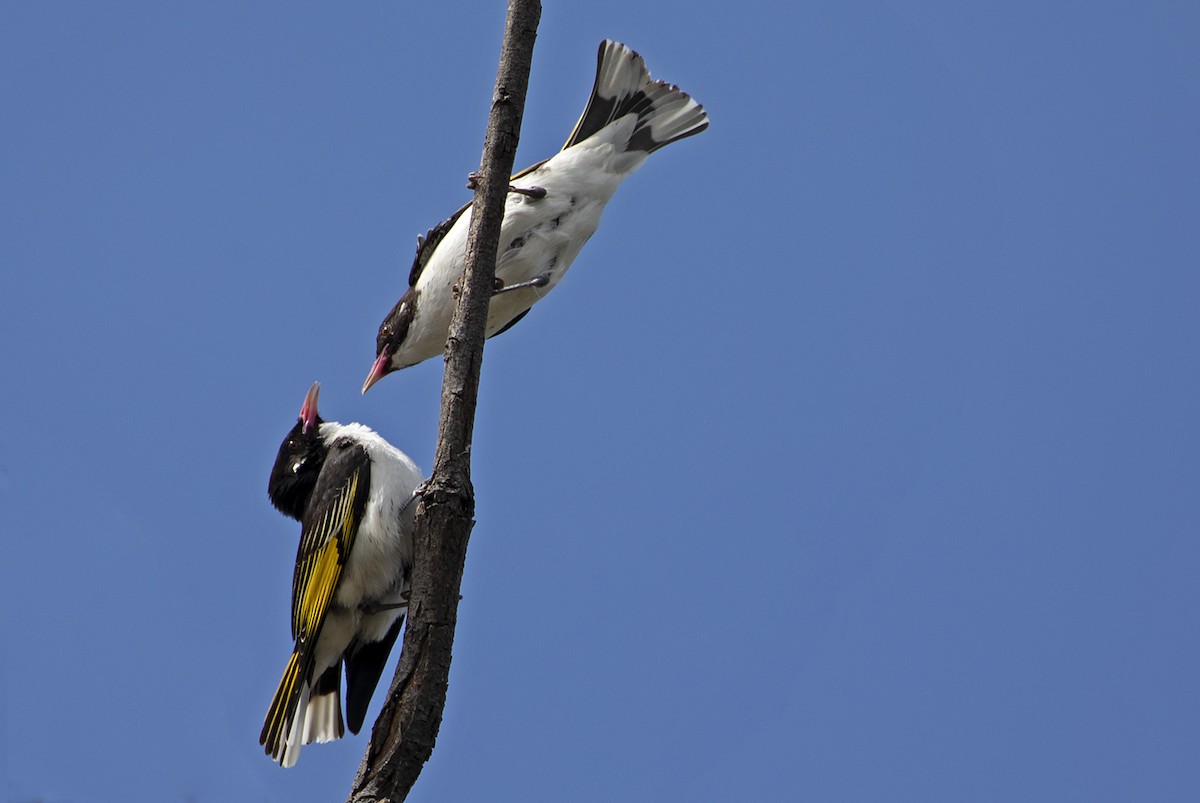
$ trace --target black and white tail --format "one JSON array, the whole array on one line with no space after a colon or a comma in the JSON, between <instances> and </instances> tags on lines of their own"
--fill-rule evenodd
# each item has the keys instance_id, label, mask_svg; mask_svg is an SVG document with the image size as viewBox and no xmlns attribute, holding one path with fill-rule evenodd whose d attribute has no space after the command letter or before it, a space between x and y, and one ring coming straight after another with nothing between
<instances>
[{"instance_id":1,"label":"black and white tail","mask_svg":"<svg viewBox=\"0 0 1200 803\"><path fill-rule=\"evenodd\" d=\"M650 153L674 141L699 133L709 126L704 108L675 85L652 79L642 57L628 46L606 39L599 47L596 79L588 104L563 148L565 150L589 138L614 121L633 113L638 118L626 150Z\"/></svg>"}]
</instances>

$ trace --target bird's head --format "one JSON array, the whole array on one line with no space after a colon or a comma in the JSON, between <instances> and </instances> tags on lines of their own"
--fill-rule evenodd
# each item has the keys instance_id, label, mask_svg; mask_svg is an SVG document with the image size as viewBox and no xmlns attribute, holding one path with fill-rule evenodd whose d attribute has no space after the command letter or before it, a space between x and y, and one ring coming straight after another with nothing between
<instances>
[{"instance_id":1,"label":"bird's head","mask_svg":"<svg viewBox=\"0 0 1200 803\"><path fill-rule=\"evenodd\" d=\"M362 388L364 394L384 376L408 365L403 358L403 350L416 310L418 291L410 288L387 315L381 324L377 333L376 358Z\"/></svg>"},{"instance_id":2,"label":"bird's head","mask_svg":"<svg viewBox=\"0 0 1200 803\"><path fill-rule=\"evenodd\" d=\"M323 422L318 413L317 405L320 385L316 381L307 393L296 423L283 440L270 476L268 494L273 505L284 514L297 520L301 519L315 485L327 452L327 447L320 435L320 429Z\"/></svg>"}]
</instances>

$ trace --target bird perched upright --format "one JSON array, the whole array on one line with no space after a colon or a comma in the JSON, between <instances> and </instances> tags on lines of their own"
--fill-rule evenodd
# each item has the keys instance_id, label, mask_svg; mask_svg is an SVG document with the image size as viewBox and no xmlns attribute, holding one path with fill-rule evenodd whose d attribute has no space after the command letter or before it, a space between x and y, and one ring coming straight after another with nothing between
<instances>
[{"instance_id":1,"label":"bird perched upright","mask_svg":"<svg viewBox=\"0 0 1200 803\"><path fill-rule=\"evenodd\" d=\"M295 646L269 709L259 740L269 755L283 766L294 766L303 743L332 741L344 735L341 698L342 665L346 671L346 723L354 734L360 730L370 700L405 618L413 553L412 525L422 473L411 459L366 426L322 421L317 410L319 383L314 383L306 396L297 422L281 444L268 484L269 499L282 513L301 522L302 527L293 580L291 625Z\"/></svg>"},{"instance_id":2,"label":"bird perched upright","mask_svg":"<svg viewBox=\"0 0 1200 803\"><path fill-rule=\"evenodd\" d=\"M560 153L513 176L505 209L496 264L496 284L490 304L486 333L489 338L510 328L559 282L588 239L597 229L602 211L623 179L636 170L649 154L675 141L702 132L709 124L703 107L675 86L651 79L642 57L624 45L608 40L600 44L595 82L587 106ZM378 329L376 359L361 389L365 392L383 376L443 353L455 304L455 296L463 270L471 212L469 203L418 240L418 248L409 276L409 287Z\"/></svg>"}]
</instances>

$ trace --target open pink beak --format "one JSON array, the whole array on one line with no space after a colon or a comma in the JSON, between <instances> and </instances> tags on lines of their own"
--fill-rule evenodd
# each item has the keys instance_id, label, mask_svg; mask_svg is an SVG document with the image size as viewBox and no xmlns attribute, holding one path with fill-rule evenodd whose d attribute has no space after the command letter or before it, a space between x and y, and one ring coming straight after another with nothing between
<instances>
[{"instance_id":1,"label":"open pink beak","mask_svg":"<svg viewBox=\"0 0 1200 803\"><path fill-rule=\"evenodd\" d=\"M378 356L373 365L362 387L361 393L365 394L373 385L390 372L390 365L391 355L388 349L385 348Z\"/></svg>"},{"instance_id":2,"label":"open pink beak","mask_svg":"<svg viewBox=\"0 0 1200 803\"><path fill-rule=\"evenodd\" d=\"M302 430L302 434L306 434L315 424L318 417L318 398L320 386L320 382L314 382L307 393L299 415L300 420L303 422Z\"/></svg>"}]
</instances>

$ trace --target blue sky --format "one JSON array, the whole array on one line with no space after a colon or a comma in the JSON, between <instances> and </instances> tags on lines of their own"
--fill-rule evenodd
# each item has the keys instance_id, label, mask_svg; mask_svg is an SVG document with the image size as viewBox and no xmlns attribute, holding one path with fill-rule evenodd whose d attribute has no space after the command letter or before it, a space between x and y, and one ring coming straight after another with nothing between
<instances>
[{"instance_id":1,"label":"blue sky","mask_svg":"<svg viewBox=\"0 0 1200 803\"><path fill-rule=\"evenodd\" d=\"M561 288L487 349L473 457L478 500L445 724L413 799L446 801L877 800L1195 800L1200 791L1200 426L1200 11L1190 3L648 4L547 4L537 46L518 165L549 156L570 131L589 91L597 42L611 36L642 52L654 75L679 84L709 108L712 129L657 153L622 188ZM363 736L305 750L298 768L283 772L261 754L256 735L287 655L290 570L299 529L269 508L264 486L275 451L315 379L326 418L368 423L429 469L442 367L436 360L387 379L361 398L377 325L403 288L416 236L466 201L465 176L478 164L503 15L468 3L313 4L7 3L0 28L0 340L0 503L4 524L3 793L12 802L342 800L364 749Z\"/></svg>"}]
</instances>

